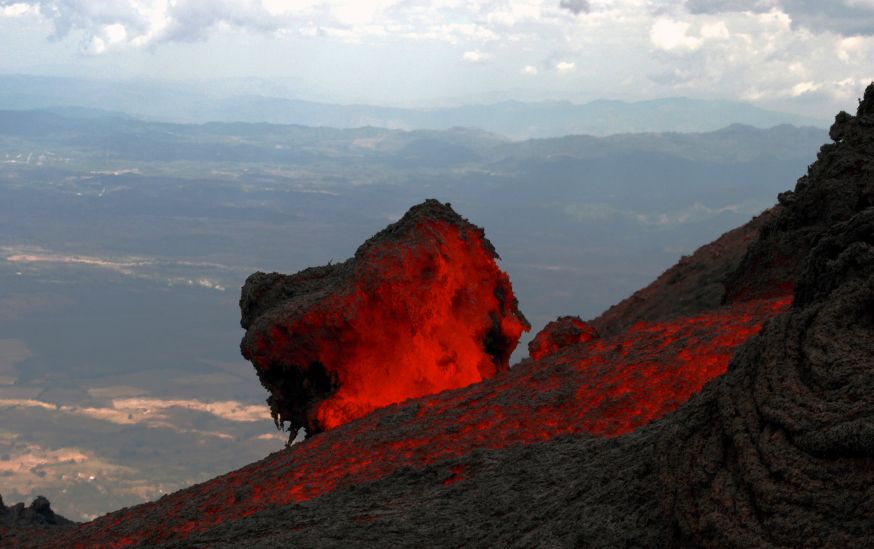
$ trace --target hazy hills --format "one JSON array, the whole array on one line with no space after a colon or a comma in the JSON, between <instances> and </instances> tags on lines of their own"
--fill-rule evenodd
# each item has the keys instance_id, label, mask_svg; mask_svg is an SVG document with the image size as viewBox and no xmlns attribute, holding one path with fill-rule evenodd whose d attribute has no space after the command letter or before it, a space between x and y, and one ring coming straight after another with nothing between
<instances>
[{"instance_id":1,"label":"hazy hills","mask_svg":"<svg viewBox=\"0 0 874 549\"><path fill-rule=\"evenodd\" d=\"M303 100L293 96L290 90L279 96L277 88L266 85L241 86L239 82L179 83L143 81L125 81L119 82L71 78L0 75L0 109L41 109L61 107L96 108L123 112L149 119L184 122L228 121L263 122L344 128L369 126L409 130L426 129L444 130L457 126L473 127L514 138L551 137L573 134L604 135L637 132L694 132L713 131L737 122L761 128L784 124L825 128L828 122L809 117L766 110L744 103L728 101L707 101L678 97L636 102L601 100L581 104L559 101L530 103L514 101L430 109L415 109L368 105L341 105L319 100Z\"/></svg>"}]
</instances>

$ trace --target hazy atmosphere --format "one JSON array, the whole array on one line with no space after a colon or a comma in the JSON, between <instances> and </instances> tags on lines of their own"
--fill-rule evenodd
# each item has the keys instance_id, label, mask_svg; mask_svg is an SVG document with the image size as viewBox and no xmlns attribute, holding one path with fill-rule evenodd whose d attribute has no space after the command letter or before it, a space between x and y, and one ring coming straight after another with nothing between
<instances>
[{"instance_id":1,"label":"hazy atmosphere","mask_svg":"<svg viewBox=\"0 0 874 549\"><path fill-rule=\"evenodd\" d=\"M852 105L862 87L873 78L870 61L874 47L874 4L869 0L687 0L608 0L438 1L396 0L362 1L266 0L226 1L174 0L114 1L75 0L27 2L1 1L2 72L138 80L232 80L208 85L226 91L344 103L361 102L387 106L443 106L514 99L527 101L562 100L585 102L597 99L641 100L672 96L741 101L820 118L829 118L838 110Z\"/></svg>"},{"instance_id":2,"label":"hazy atmosphere","mask_svg":"<svg viewBox=\"0 0 874 549\"><path fill-rule=\"evenodd\" d=\"M8 504L47 494L56 511L82 521L226 473L282 448L289 435L276 431L254 370L240 355L240 287L255 270L289 273L350 258L362 242L426 198L438 198L486 230L532 327L512 358L523 359L531 336L559 314L593 318L699 247L767 209L814 161L837 111L852 111L874 73L874 0L544 0L500 1L130 0L0 1L0 493Z\"/></svg>"}]
</instances>

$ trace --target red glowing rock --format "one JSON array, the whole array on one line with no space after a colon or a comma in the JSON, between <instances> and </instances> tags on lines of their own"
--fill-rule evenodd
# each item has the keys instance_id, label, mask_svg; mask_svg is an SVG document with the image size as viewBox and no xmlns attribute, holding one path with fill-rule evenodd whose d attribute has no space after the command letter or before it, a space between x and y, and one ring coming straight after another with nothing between
<instances>
[{"instance_id":1,"label":"red glowing rock","mask_svg":"<svg viewBox=\"0 0 874 549\"><path fill-rule=\"evenodd\" d=\"M586 342L599 337L598 332L592 327L584 322L577 316L563 316L548 323L535 337L528 345L529 355L534 361L550 355L562 348L572 345Z\"/></svg>"},{"instance_id":2,"label":"red glowing rock","mask_svg":"<svg viewBox=\"0 0 874 549\"><path fill-rule=\"evenodd\" d=\"M497 253L482 231L436 200L427 200L362 245L352 259L340 264L307 269L294 275L256 273L248 278L241 297L242 325L247 331L240 347L244 356L253 362L262 383L271 393L268 402L278 426L288 421L293 429L304 425L310 433L331 429L380 407L429 394L470 385L508 369L509 358L522 332L530 327L519 310L509 279L496 264Z\"/></svg>"}]
</instances>

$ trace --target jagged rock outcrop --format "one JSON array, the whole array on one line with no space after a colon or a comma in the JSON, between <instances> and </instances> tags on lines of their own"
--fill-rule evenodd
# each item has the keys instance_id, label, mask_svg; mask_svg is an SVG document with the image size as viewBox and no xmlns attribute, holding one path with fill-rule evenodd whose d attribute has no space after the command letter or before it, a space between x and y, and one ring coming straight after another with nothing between
<instances>
[{"instance_id":1,"label":"jagged rock outcrop","mask_svg":"<svg viewBox=\"0 0 874 549\"><path fill-rule=\"evenodd\" d=\"M874 86L869 86L855 116L842 111L838 114L829 133L834 142L822 146L815 163L808 168L808 173L799 179L794 190L781 193L778 198L782 207L779 213L765 223L761 230L761 237L753 244L741 263L726 283L725 303L778 294L790 288L800 274L804 260L821 235L836 223L846 221L859 211L874 205Z\"/></svg>"},{"instance_id":2,"label":"jagged rock outcrop","mask_svg":"<svg viewBox=\"0 0 874 549\"><path fill-rule=\"evenodd\" d=\"M427 200L363 244L351 259L343 263L307 269L294 275L256 273L247 280L241 296L242 325L247 331L241 345L243 356L252 361L263 385L271 393L268 402L277 425L289 422L293 431L303 425L310 435L361 417L375 408L481 381L509 368L508 360L522 332L530 327L519 309L508 277L495 263L498 256L482 230L456 214L448 204Z\"/></svg>"},{"instance_id":3,"label":"jagged rock outcrop","mask_svg":"<svg viewBox=\"0 0 874 549\"><path fill-rule=\"evenodd\" d=\"M41 526L67 526L75 524L74 522L54 513L48 499L42 496L35 497L30 506L25 506L24 503L18 503L7 508L0 495L0 542L2 542L2 528Z\"/></svg>"},{"instance_id":4,"label":"jagged rock outcrop","mask_svg":"<svg viewBox=\"0 0 874 549\"><path fill-rule=\"evenodd\" d=\"M563 316L548 323L535 337L528 345L529 357L534 360L538 360L554 353L560 349L568 346L587 342L599 337L598 332L592 327L584 322L577 316Z\"/></svg>"},{"instance_id":5,"label":"jagged rock outcrop","mask_svg":"<svg viewBox=\"0 0 874 549\"><path fill-rule=\"evenodd\" d=\"M418 491L435 498L450 498L454 493L431 489L483 482L481 506L490 510L496 496L504 506L515 500L517 493L545 499L543 491L522 489L539 474L523 469L518 478L506 477L507 489L500 477L478 477L484 450L496 450L495 458L512 472L515 448L541 444L570 435L587 440L592 436L609 437L626 434L674 411L709 380L725 371L735 349L758 331L763 321L787 309L788 299L744 303L664 323L641 323L623 334L568 346L538 361L526 360L509 370L477 384L378 409L364 417L333 429L229 474L150 503L116 512L81 526L64 538L55 538L50 546L72 540L95 545L112 538L134 546L186 545L191 535L210 547L226 539L231 546L262 530L270 540L283 528L309 528L310 518L289 524L324 502L341 501L336 505L353 505L362 526L381 519L386 493L369 498L368 486L383 486L383 479L403 479L397 501L418 502ZM563 488L548 483L565 483L579 473L575 468L564 471L559 459L545 488L560 500ZM351 541L337 541L337 545L384 545L377 539L360 538L367 532L346 531ZM304 546L329 544L313 529L302 538ZM332 530L327 511L317 510L311 522ZM247 516L259 517L255 525L238 530L232 525ZM592 469L585 473L594 484L606 473ZM506 532L491 546L503 546L514 534ZM466 535L479 536L479 525L471 522ZM523 512L530 502L520 499L514 512ZM413 535L405 531L401 546L412 544ZM273 509L285 509L286 519L275 519ZM391 522L395 509L385 509L384 519ZM454 544L439 537L428 545ZM372 516L367 509L373 506L381 512ZM267 526L272 519L282 526ZM381 532L390 540L396 534Z\"/></svg>"}]
</instances>

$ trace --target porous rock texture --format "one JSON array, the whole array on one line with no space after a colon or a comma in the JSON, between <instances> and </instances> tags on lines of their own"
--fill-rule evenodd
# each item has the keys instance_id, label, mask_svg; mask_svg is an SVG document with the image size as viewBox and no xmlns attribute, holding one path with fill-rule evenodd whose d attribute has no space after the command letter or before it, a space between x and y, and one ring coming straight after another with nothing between
<instances>
[{"instance_id":1,"label":"porous rock texture","mask_svg":"<svg viewBox=\"0 0 874 549\"><path fill-rule=\"evenodd\" d=\"M367 241L344 263L310 268L293 275L256 273L247 279L241 296L242 326L247 331L240 346L244 357L252 361L263 386L271 393L268 402L277 426L288 421L292 433L304 426L310 435L358 418L379 407L481 381L509 368L509 358L522 332L530 328L518 307L508 276L495 264L498 256L482 230L456 214L449 205L429 200L410 209L402 218Z\"/></svg>"},{"instance_id":2,"label":"porous rock texture","mask_svg":"<svg viewBox=\"0 0 874 549\"><path fill-rule=\"evenodd\" d=\"M374 520L395 520L395 504L381 501L385 494L367 498L371 485L384 487L382 479L401 480L398 505L416 501L418 491L436 498L453 498L455 485L484 482L481 491L521 512L532 502L540 502L548 495L538 490L552 490L552 497L564 498L563 485L545 484L526 493L524 475L518 478L478 477L479 465L468 458L495 451L495 459L516 455L514 448L531 446L572 435L576 437L614 437L633 431L673 411L712 378L724 372L735 349L760 329L762 322L787 309L787 298L739 303L699 315L662 323L640 323L623 334L568 346L538 361L525 360L508 371L476 384L381 408L362 418L317 435L237 471L146 504L114 512L51 539L25 542L26 547L56 547L72 541L91 547L112 540L120 546L241 545L248 535L269 545L280 530L309 528L310 517L302 511L339 498L343 505L354 504L350 498L363 498L344 512L355 513L356 524L365 527ZM366 532L337 531L334 539L328 525L325 541L317 529L303 536L303 545L384 545L377 539L361 538ZM491 535L490 528L508 528L504 540L516 527L488 517L480 536ZM285 509L291 522L278 521L275 532L268 527L275 509ZM553 482L576 475L556 461ZM419 541L414 532L404 531L396 537L404 547ZM511 457L499 467L539 467L541 461L514 465ZM586 472L592 483L613 470ZM233 526L243 517L266 517L261 521ZM481 526L471 521L466 536L476 536ZM331 520L326 516L313 520L316 529ZM490 545L484 536L473 545ZM480 502L484 507L494 504L486 498ZM427 545L443 545L429 539Z\"/></svg>"},{"instance_id":3,"label":"porous rock texture","mask_svg":"<svg viewBox=\"0 0 874 549\"><path fill-rule=\"evenodd\" d=\"M586 342L599 337L598 332L589 325L584 322L577 316L562 316L546 325L528 345L530 359L538 360L556 352L559 348Z\"/></svg>"}]
</instances>

